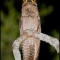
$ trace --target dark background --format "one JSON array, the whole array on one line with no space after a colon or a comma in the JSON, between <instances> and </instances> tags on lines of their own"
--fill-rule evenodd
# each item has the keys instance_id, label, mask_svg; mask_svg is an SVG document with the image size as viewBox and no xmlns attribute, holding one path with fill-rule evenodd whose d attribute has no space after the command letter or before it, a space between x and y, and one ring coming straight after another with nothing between
<instances>
[{"instance_id":1,"label":"dark background","mask_svg":"<svg viewBox=\"0 0 60 60\"><path fill-rule=\"evenodd\" d=\"M2 4L1 15L1 59L4 60L14 60L14 58L12 52L12 44L15 39L19 37L19 18L21 14L21 10L22 6L21 8L22 4L22 0L2 0ZM37 0L39 15L41 19L41 24L42 32L51 36L55 37L59 39L59 5L58 0ZM47 43L41 41L40 51L38 60L59 60L59 54L57 54L56 49L55 51L54 47L51 46Z\"/></svg>"}]
</instances>

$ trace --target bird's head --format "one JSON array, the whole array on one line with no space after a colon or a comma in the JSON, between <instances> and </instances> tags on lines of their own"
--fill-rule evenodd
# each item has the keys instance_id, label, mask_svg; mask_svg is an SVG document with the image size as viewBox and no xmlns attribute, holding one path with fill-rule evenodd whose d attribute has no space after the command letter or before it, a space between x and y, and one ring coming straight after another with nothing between
<instances>
[{"instance_id":1,"label":"bird's head","mask_svg":"<svg viewBox=\"0 0 60 60\"><path fill-rule=\"evenodd\" d=\"M34 3L32 4L36 3L36 0L23 0L23 3L26 3L24 4L29 3Z\"/></svg>"}]
</instances>

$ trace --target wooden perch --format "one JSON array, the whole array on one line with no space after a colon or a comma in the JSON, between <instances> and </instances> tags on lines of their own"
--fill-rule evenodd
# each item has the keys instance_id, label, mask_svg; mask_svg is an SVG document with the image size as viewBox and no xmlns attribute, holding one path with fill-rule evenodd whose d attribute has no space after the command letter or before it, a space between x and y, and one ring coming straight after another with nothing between
<instances>
[{"instance_id":1,"label":"wooden perch","mask_svg":"<svg viewBox=\"0 0 60 60\"><path fill-rule=\"evenodd\" d=\"M57 39L42 33L41 32L41 22L38 21L40 21L40 17L39 17L37 5L35 1L36 0L23 0L22 11L21 17L21 21L20 24L21 22L20 33L20 37L15 40L13 44L13 52L15 60L23 60L21 59L26 60L37 60L38 58L39 51L40 47L40 42L41 40L47 42L48 43L54 47L55 47L55 48L58 54L59 52L59 40ZM22 54L21 53L20 51L22 50ZM23 57L20 56L22 55Z\"/></svg>"}]
</instances>

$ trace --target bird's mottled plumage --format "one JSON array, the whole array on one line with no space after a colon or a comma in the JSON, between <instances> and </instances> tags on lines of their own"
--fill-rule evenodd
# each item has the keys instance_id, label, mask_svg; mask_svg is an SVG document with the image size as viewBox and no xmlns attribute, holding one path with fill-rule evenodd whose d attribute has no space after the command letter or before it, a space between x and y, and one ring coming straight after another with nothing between
<instances>
[{"instance_id":1,"label":"bird's mottled plumage","mask_svg":"<svg viewBox=\"0 0 60 60\"><path fill-rule=\"evenodd\" d=\"M22 6L22 10L21 19L21 24L20 31L20 35L24 35L22 34L27 33L30 35L26 38L28 39L23 40L21 44L22 48L23 60L37 60L39 48L40 46L40 40L34 36L33 37L34 32L40 33L41 31L40 24L39 20L40 22L40 20L38 12L37 5L35 1L36 0L23 0L24 2ZM31 33L32 31L32 35ZM35 3L35 4L34 5L34 3ZM30 32L30 33L29 34L29 32Z\"/></svg>"}]
</instances>

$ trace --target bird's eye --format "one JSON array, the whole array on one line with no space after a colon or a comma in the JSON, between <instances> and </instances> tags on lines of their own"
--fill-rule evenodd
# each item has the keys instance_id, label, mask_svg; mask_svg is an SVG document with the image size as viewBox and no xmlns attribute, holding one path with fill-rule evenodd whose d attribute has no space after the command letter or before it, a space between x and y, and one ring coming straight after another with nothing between
<instances>
[{"instance_id":1,"label":"bird's eye","mask_svg":"<svg viewBox=\"0 0 60 60\"><path fill-rule=\"evenodd\" d=\"M36 0L31 0L33 4L35 1L36 3Z\"/></svg>"},{"instance_id":2,"label":"bird's eye","mask_svg":"<svg viewBox=\"0 0 60 60\"><path fill-rule=\"evenodd\" d=\"M23 0L24 3L27 3L27 0Z\"/></svg>"}]
</instances>

